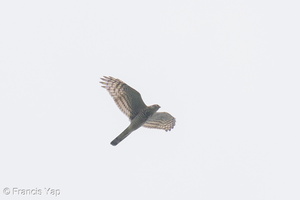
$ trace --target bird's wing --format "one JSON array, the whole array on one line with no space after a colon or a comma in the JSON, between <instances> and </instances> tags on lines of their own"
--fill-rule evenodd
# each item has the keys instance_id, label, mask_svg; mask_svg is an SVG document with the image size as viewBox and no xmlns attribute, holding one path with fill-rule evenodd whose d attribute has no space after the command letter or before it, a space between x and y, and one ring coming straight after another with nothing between
<instances>
[{"instance_id":1,"label":"bird's wing","mask_svg":"<svg viewBox=\"0 0 300 200\"><path fill-rule=\"evenodd\" d=\"M144 127L151 128L162 129L166 131L170 131L175 125L176 120L175 119L173 116L166 112L156 112L149 118L148 119L143 125Z\"/></svg>"},{"instance_id":2,"label":"bird's wing","mask_svg":"<svg viewBox=\"0 0 300 200\"><path fill-rule=\"evenodd\" d=\"M115 102L123 113L125 113L130 119L131 120L143 109L147 107L143 101L139 92L129 86L125 83L118 79L116 79L112 77L108 77L104 76L104 77L100 79L104 81L105 82L99 82L103 84L103 86L102 87L107 89L110 94L113 98Z\"/></svg>"}]
</instances>

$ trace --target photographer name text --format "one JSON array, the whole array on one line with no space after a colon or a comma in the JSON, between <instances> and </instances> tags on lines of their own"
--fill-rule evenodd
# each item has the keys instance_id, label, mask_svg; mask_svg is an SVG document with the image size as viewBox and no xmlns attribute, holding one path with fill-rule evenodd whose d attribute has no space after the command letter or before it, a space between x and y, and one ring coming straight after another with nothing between
<instances>
[{"instance_id":1,"label":"photographer name text","mask_svg":"<svg viewBox=\"0 0 300 200\"><path fill-rule=\"evenodd\" d=\"M61 194L60 189L48 188L30 188L32 189L24 188L13 187L11 188L7 187L3 189L3 194L7 195L24 196L40 196L44 195L49 196L58 196Z\"/></svg>"}]
</instances>

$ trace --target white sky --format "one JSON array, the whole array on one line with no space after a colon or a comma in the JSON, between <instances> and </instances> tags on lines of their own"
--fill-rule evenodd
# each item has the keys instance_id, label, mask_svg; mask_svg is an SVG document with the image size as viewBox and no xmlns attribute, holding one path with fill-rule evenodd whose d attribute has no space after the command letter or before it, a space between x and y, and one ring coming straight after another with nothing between
<instances>
[{"instance_id":1,"label":"white sky","mask_svg":"<svg viewBox=\"0 0 300 200\"><path fill-rule=\"evenodd\" d=\"M263 200L300 199L299 128L300 113L299 80L300 55L299 1L276 1L266 0L242 1L238 0L224 1L217 0L205 1L100 1L73 1L69 0L39 1L0 1L0 116L1 126L0 155L1 159L0 172L0 199L99 199L112 200L116 199L149 200L157 199L234 200ZM104 75L119 78L140 92L146 104L159 104L162 111L166 111L176 117L177 123L172 132L142 128L133 133L115 148L109 143L128 126L129 122L125 115L121 113L106 90L100 87L99 78ZM61 194L57 197L49 195L32 195L2 194L5 187L23 189L42 189L47 188L60 189Z\"/></svg>"}]
</instances>

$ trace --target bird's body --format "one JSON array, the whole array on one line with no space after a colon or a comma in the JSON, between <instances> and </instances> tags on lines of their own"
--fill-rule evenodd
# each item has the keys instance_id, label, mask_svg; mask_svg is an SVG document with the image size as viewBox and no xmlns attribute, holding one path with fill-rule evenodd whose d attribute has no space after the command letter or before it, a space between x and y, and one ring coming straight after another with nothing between
<instances>
[{"instance_id":1,"label":"bird's body","mask_svg":"<svg viewBox=\"0 0 300 200\"><path fill-rule=\"evenodd\" d=\"M124 139L132 132L136 130L142 126L148 119L150 117L160 108L158 105L155 105L147 107L140 112L131 122L129 126L117 137L110 143L115 146L116 145Z\"/></svg>"},{"instance_id":2,"label":"bird's body","mask_svg":"<svg viewBox=\"0 0 300 200\"><path fill-rule=\"evenodd\" d=\"M100 78L105 82L100 82L104 85L102 87L106 88L120 109L128 116L131 121L130 125L117 137L111 142L112 145L116 145L129 135L129 134L142 126L146 127L151 128L163 129L167 131L172 129L175 125L175 118L168 113L164 112L155 112L161 107L157 104L150 106L146 106L141 97L140 93L135 90L123 82L118 79L111 77L104 77L105 78Z\"/></svg>"}]
</instances>

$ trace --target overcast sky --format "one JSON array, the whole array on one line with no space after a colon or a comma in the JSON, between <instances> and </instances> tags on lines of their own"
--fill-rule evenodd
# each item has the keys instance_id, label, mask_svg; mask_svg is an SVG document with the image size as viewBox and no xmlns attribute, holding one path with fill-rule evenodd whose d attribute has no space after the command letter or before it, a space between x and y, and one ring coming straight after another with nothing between
<instances>
[{"instance_id":1,"label":"overcast sky","mask_svg":"<svg viewBox=\"0 0 300 200\"><path fill-rule=\"evenodd\" d=\"M262 0L242 1L238 0L224 1L219 0L203 1L137 1L65 0L43 1L33 0L0 1L0 135L0 178L0 199L99 199L112 200L116 199L149 200L159 199L232 200L263 200L300 199L299 123L300 117L299 72L300 36L299 23L299 1L280 1ZM160 111L166 111L176 117L176 126L170 133L160 130L141 128L134 132L117 146L111 146L110 142L129 125L129 120L117 107L107 91L99 85L100 77L107 75L120 79L140 92L147 105L157 104L161 106ZM17 194L18 189L41 190L41 194ZM48 194L44 188L58 189L61 193L56 197Z\"/></svg>"}]
</instances>

